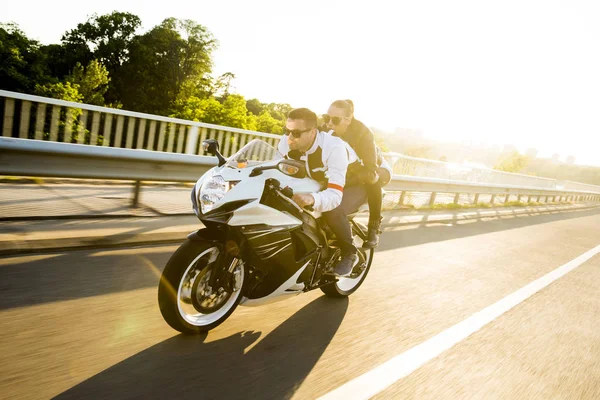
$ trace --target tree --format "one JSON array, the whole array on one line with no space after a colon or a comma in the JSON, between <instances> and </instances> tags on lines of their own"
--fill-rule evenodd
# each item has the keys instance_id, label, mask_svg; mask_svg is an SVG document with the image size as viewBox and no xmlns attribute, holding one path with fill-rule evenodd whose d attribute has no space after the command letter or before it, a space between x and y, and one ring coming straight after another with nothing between
<instances>
[{"instance_id":1,"label":"tree","mask_svg":"<svg viewBox=\"0 0 600 400\"><path fill-rule=\"evenodd\" d=\"M273 118L282 121L286 121L288 113L293 109L289 104L283 103L270 103L263 106L267 109Z\"/></svg>"},{"instance_id":2,"label":"tree","mask_svg":"<svg viewBox=\"0 0 600 400\"><path fill-rule=\"evenodd\" d=\"M255 98L246 101L246 106L249 112L253 114L254 115L259 116L263 113L264 109L264 105L257 99Z\"/></svg>"},{"instance_id":3,"label":"tree","mask_svg":"<svg viewBox=\"0 0 600 400\"><path fill-rule=\"evenodd\" d=\"M177 101L184 102L180 95L182 91L191 92L193 88L199 88L207 82L206 75L212 70L211 55L216 46L216 42L206 28L190 20L180 20L169 18L145 34L134 38L131 44L128 59L122 66L119 79L113 75L113 79L121 100L125 108L143 112L164 115L174 111L173 107Z\"/></svg>"},{"instance_id":4,"label":"tree","mask_svg":"<svg viewBox=\"0 0 600 400\"><path fill-rule=\"evenodd\" d=\"M236 75L230 72L226 72L217 78L213 86L214 86L212 91L214 96L225 98L228 96L232 87L232 82Z\"/></svg>"},{"instance_id":5,"label":"tree","mask_svg":"<svg viewBox=\"0 0 600 400\"><path fill-rule=\"evenodd\" d=\"M20 30L16 24L9 24L0 24L0 67L0 87L6 90L22 92L32 92L35 88L36 84L44 84L50 81L50 76L48 76L44 54L40 50L39 42L27 38L25 34Z\"/></svg>"},{"instance_id":6,"label":"tree","mask_svg":"<svg viewBox=\"0 0 600 400\"><path fill-rule=\"evenodd\" d=\"M224 111L222 125L251 130L256 130L256 120L249 115L244 97L238 94L231 94L224 100L223 105Z\"/></svg>"},{"instance_id":7,"label":"tree","mask_svg":"<svg viewBox=\"0 0 600 400\"><path fill-rule=\"evenodd\" d=\"M284 122L276 119L272 117L270 113L266 109L257 117L257 121L256 123L258 132L272 133L279 134L283 133Z\"/></svg>"},{"instance_id":8,"label":"tree","mask_svg":"<svg viewBox=\"0 0 600 400\"><path fill-rule=\"evenodd\" d=\"M127 61L129 54L129 49L136 32L142 24L139 17L130 13L113 11L113 13L99 16L95 13L87 22L78 24L76 29L66 32L62 38L62 48L48 48L49 56L55 58L62 56L58 64L62 66L54 71L58 74L64 74L65 68L70 72L78 62L82 65L88 65L94 58L105 66L110 76L118 82L123 76L122 65ZM110 85L106 95L107 102L120 102L119 94L116 85ZM57 75L61 79L65 75Z\"/></svg>"},{"instance_id":9,"label":"tree","mask_svg":"<svg viewBox=\"0 0 600 400\"><path fill-rule=\"evenodd\" d=\"M44 55L49 75L57 81L62 81L70 74L77 63L81 63L82 65L86 65L93 59L93 55L85 45L75 46L70 46L59 44L52 44L40 47L40 52Z\"/></svg>"},{"instance_id":10,"label":"tree","mask_svg":"<svg viewBox=\"0 0 600 400\"><path fill-rule=\"evenodd\" d=\"M83 102L84 97L79 91L79 84L73 84L70 82L59 82L57 83L50 83L43 85L37 84L35 88L35 94L40 96L54 98L63 100L67 101L78 102Z\"/></svg>"},{"instance_id":11,"label":"tree","mask_svg":"<svg viewBox=\"0 0 600 400\"><path fill-rule=\"evenodd\" d=\"M172 117L213 124L221 124L223 120L224 109L222 104L218 100L213 97L210 97L202 99L195 96L191 96L187 100L180 102L177 106L178 111L171 115Z\"/></svg>"},{"instance_id":12,"label":"tree","mask_svg":"<svg viewBox=\"0 0 600 400\"><path fill-rule=\"evenodd\" d=\"M527 156L522 155L517 151L513 151L501 160L501 162L494 166L494 169L507 172L511 172L515 173L520 172L523 168L527 166L529 159Z\"/></svg>"},{"instance_id":13,"label":"tree","mask_svg":"<svg viewBox=\"0 0 600 400\"><path fill-rule=\"evenodd\" d=\"M131 13L114 11L113 13L99 16L96 14L89 18L87 22L78 24L76 28L64 34L62 38L63 44L67 47L79 48L84 45L90 52L90 56L98 60L107 67L110 72L115 72L127 59L129 45L134 36L136 31L141 25L141 21L139 17Z\"/></svg>"},{"instance_id":14,"label":"tree","mask_svg":"<svg viewBox=\"0 0 600 400\"><path fill-rule=\"evenodd\" d=\"M83 102L95 105L104 105L104 95L108 88L108 84L110 80L107 69L97 60L92 60L85 69L80 63L77 63L70 76L68 76L66 80L76 87L83 98Z\"/></svg>"}]
</instances>

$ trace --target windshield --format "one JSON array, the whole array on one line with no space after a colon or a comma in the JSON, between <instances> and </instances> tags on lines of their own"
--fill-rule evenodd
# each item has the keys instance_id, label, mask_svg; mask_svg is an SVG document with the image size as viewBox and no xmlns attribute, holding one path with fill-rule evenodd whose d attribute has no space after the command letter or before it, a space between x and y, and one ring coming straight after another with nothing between
<instances>
[{"instance_id":1,"label":"windshield","mask_svg":"<svg viewBox=\"0 0 600 400\"><path fill-rule=\"evenodd\" d=\"M252 167L266 162L283 158L283 156L273 147L264 141L259 139L254 139L229 158L226 164L227 167L239 169L248 167Z\"/></svg>"}]
</instances>

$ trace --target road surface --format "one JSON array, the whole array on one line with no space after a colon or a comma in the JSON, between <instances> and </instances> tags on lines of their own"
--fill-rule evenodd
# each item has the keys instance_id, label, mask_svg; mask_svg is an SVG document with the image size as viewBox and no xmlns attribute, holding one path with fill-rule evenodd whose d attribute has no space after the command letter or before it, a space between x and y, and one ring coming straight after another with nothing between
<instances>
[{"instance_id":1,"label":"road surface","mask_svg":"<svg viewBox=\"0 0 600 400\"><path fill-rule=\"evenodd\" d=\"M176 245L54 253L0 258L0 397L14 399L123 399L127 398L260 399L311 399L329 395L371 371L475 315L495 303L600 245L600 209L543 215L495 218L446 224L404 226L384 233L370 274L360 290L348 299L328 299L318 290L282 302L258 308L239 307L229 320L202 338L179 335L163 321L157 306L157 285L161 270ZM375 399L502 399L600 399L600 255L594 256L469 336L415 368L413 372L376 391ZM376 387L381 376L372 372L366 384Z\"/></svg>"}]
</instances>

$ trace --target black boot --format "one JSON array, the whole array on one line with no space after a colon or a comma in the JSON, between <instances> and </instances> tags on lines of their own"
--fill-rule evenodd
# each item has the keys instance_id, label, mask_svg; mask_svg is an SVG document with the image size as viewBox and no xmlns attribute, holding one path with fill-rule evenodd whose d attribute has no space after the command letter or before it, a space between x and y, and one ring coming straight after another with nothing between
<instances>
[{"instance_id":1,"label":"black boot","mask_svg":"<svg viewBox=\"0 0 600 400\"><path fill-rule=\"evenodd\" d=\"M369 221L368 227L367 240L364 242L362 247L367 249L376 248L379 243L379 234L382 233L381 229L381 223L384 217L381 217L377 220L373 221Z\"/></svg>"}]
</instances>

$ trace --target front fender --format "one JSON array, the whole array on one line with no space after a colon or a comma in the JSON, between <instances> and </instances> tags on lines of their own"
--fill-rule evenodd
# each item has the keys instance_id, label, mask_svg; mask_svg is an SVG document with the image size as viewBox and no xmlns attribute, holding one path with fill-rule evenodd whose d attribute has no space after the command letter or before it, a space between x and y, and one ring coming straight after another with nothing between
<instances>
[{"instance_id":1,"label":"front fender","mask_svg":"<svg viewBox=\"0 0 600 400\"><path fill-rule=\"evenodd\" d=\"M225 233L214 229L210 229L205 227L198 230L189 234L187 238L192 241L198 241L219 242L225 242Z\"/></svg>"}]
</instances>

